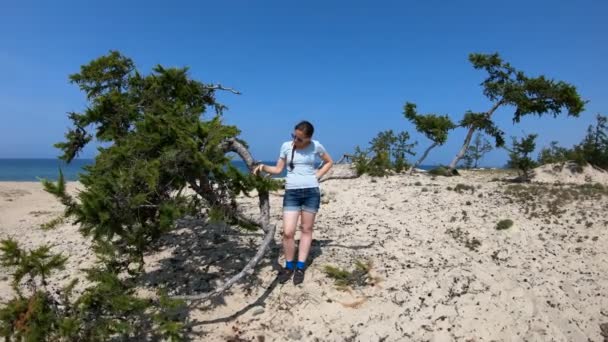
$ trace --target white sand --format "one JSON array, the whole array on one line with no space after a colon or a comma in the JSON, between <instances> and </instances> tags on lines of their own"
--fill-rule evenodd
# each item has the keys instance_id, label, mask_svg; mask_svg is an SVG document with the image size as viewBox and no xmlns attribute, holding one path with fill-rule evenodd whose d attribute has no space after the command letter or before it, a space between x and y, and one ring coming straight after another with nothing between
<instances>
[{"instance_id":1,"label":"white sand","mask_svg":"<svg viewBox=\"0 0 608 342\"><path fill-rule=\"evenodd\" d=\"M512 196L502 193L508 184L491 180L508 177L501 171L462 171L462 177L432 179L429 175L395 176L374 180L366 176L355 180L330 180L323 184L324 204L318 216L311 263L303 286L273 284L275 273L268 257L252 276L216 300L200 304L189 313L194 323L193 338L202 341L246 340L251 341L405 341L409 340L458 341L526 340L531 341L602 341L599 325L608 321L608 198L566 203L561 217L531 216ZM174 293L186 294L190 291L204 291L226 277L237 272L253 253L262 234L238 231L218 224L202 226L195 229L181 229L162 239L158 253L147 257L150 284L168 287ZM37 226L61 212L61 206L36 183L0 183L0 239L11 235L29 247L50 243L71 256L68 269L57 277L58 281L78 275L77 269L91 260L87 243L73 226L64 225L53 231L43 232ZM351 269L356 259L373 261L373 275L383 279L378 285L354 289L352 293L338 291L323 271L325 264ZM271 195L272 220L279 221L282 196ZM0 279L0 301L4 301L12 294L6 277ZM514 221L514 226L504 232L495 230L497 221L508 218ZM454 192L446 189L460 183L476 187L475 191ZM243 207L251 214L258 210L254 199L242 199ZM466 248L466 241L481 241L477 251ZM276 257L280 251L277 246L272 252ZM543 212L546 207L539 205L537 211Z\"/></svg>"},{"instance_id":2,"label":"white sand","mask_svg":"<svg viewBox=\"0 0 608 342\"><path fill-rule=\"evenodd\" d=\"M532 181L540 183L553 183L557 182L564 183L581 184L596 183L600 183L604 185L608 185L608 172L589 165L582 168L582 171L577 171L578 168L576 164L572 163L557 163L555 164L549 164L538 167L533 170L533 174Z\"/></svg>"}]
</instances>

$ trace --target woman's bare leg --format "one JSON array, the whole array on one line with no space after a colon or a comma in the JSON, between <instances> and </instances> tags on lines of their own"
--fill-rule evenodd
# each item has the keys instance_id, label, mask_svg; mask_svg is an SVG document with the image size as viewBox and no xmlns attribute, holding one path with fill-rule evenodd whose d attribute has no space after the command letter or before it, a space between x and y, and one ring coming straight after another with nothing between
<instances>
[{"instance_id":1,"label":"woman's bare leg","mask_svg":"<svg viewBox=\"0 0 608 342\"><path fill-rule=\"evenodd\" d=\"M286 261L294 261L295 251L295 244L294 240L298 219L300 215L300 211L285 211L283 214L283 248L284 254Z\"/></svg>"},{"instance_id":2,"label":"woman's bare leg","mask_svg":"<svg viewBox=\"0 0 608 342\"><path fill-rule=\"evenodd\" d=\"M310 249L312 241L313 227L316 214L310 212L302 211L301 216L301 224L302 228L299 246L298 251L298 261L305 262L307 259Z\"/></svg>"}]
</instances>

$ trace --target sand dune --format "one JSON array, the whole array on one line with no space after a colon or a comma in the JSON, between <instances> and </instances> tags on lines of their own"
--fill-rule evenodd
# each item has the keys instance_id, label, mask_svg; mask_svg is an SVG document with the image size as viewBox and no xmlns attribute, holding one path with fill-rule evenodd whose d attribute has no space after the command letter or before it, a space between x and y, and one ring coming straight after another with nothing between
<instances>
[{"instance_id":1,"label":"sand dune","mask_svg":"<svg viewBox=\"0 0 608 342\"><path fill-rule=\"evenodd\" d=\"M193 339L203 341L408 341L494 341L602 341L600 324L608 322L608 197L598 186L590 190L577 185L543 184L514 184L504 181L515 176L498 170L462 171L460 177L433 177L427 174L403 175L374 179L365 176L357 179L331 180L323 183L323 205L318 217L310 264L303 286L279 285L274 281L277 258L281 264L279 246L275 246L254 274L219 298L194 306L189 313ZM241 268L252 255L262 235L223 225L190 220L182 222L182 227L159 241L158 252L147 256L147 271L142 287L167 287L174 295L206 291ZM79 275L78 268L92 261L89 245L73 226L65 224L54 230L42 231L37 227L61 212L61 206L36 183L0 183L0 238L12 236L29 248L47 242L70 256L68 269L53 279L58 283ZM326 264L352 270L356 260L370 262L373 281L342 291L323 271ZM280 221L281 192L271 196L272 220ZM0 300L5 301L11 294L8 276L0 277ZM243 208L254 215L258 211L255 199L242 198ZM503 219L513 220L513 226L505 230L496 230L496 224Z\"/></svg>"}]
</instances>

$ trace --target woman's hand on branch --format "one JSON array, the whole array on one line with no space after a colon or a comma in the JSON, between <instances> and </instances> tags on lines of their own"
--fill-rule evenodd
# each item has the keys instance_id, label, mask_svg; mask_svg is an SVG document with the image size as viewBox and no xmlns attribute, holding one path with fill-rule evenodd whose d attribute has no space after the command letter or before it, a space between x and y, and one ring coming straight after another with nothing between
<instances>
[{"instance_id":1,"label":"woman's hand on branch","mask_svg":"<svg viewBox=\"0 0 608 342\"><path fill-rule=\"evenodd\" d=\"M259 174L262 170L263 171L264 164L261 164L261 163L254 167L254 168L252 172L255 176L255 174Z\"/></svg>"}]
</instances>

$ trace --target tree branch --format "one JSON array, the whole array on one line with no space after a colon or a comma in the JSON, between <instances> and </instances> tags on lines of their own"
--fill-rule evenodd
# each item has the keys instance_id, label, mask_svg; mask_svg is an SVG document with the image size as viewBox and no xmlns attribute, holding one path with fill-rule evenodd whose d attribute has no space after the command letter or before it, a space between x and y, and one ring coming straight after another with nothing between
<instances>
[{"instance_id":1,"label":"tree branch","mask_svg":"<svg viewBox=\"0 0 608 342\"><path fill-rule=\"evenodd\" d=\"M276 230L276 224L271 227L266 226L266 235L256 254L239 273L228 280L222 285L210 292L202 294L194 295L177 296L174 298L179 299L192 301L197 300L204 300L222 293L247 275L252 273L254 268L259 262L265 253L265 252L272 241Z\"/></svg>"},{"instance_id":2,"label":"tree branch","mask_svg":"<svg viewBox=\"0 0 608 342\"><path fill-rule=\"evenodd\" d=\"M214 90L220 90L232 92L234 94L241 95L242 93L232 88L225 87L220 84L216 84L218 85L205 85L204 87L205 89Z\"/></svg>"},{"instance_id":3,"label":"tree branch","mask_svg":"<svg viewBox=\"0 0 608 342\"><path fill-rule=\"evenodd\" d=\"M268 191L259 191L258 195L260 212L260 223L256 222L266 234L255 255L239 273L226 281L222 285L210 292L193 295L177 296L176 298L190 301L201 300L205 300L209 298L220 294L242 279L247 275L252 273L254 268L260 261L268 248L274 241L274 235L276 231L276 224L270 226L269 221L270 214L269 197ZM230 138L221 143L220 147L225 153L230 152L235 152L241 157L246 164L249 170L254 170L255 162L251 154L243 144L233 138ZM195 182L191 182L193 189L199 193L205 191Z\"/></svg>"}]
</instances>

